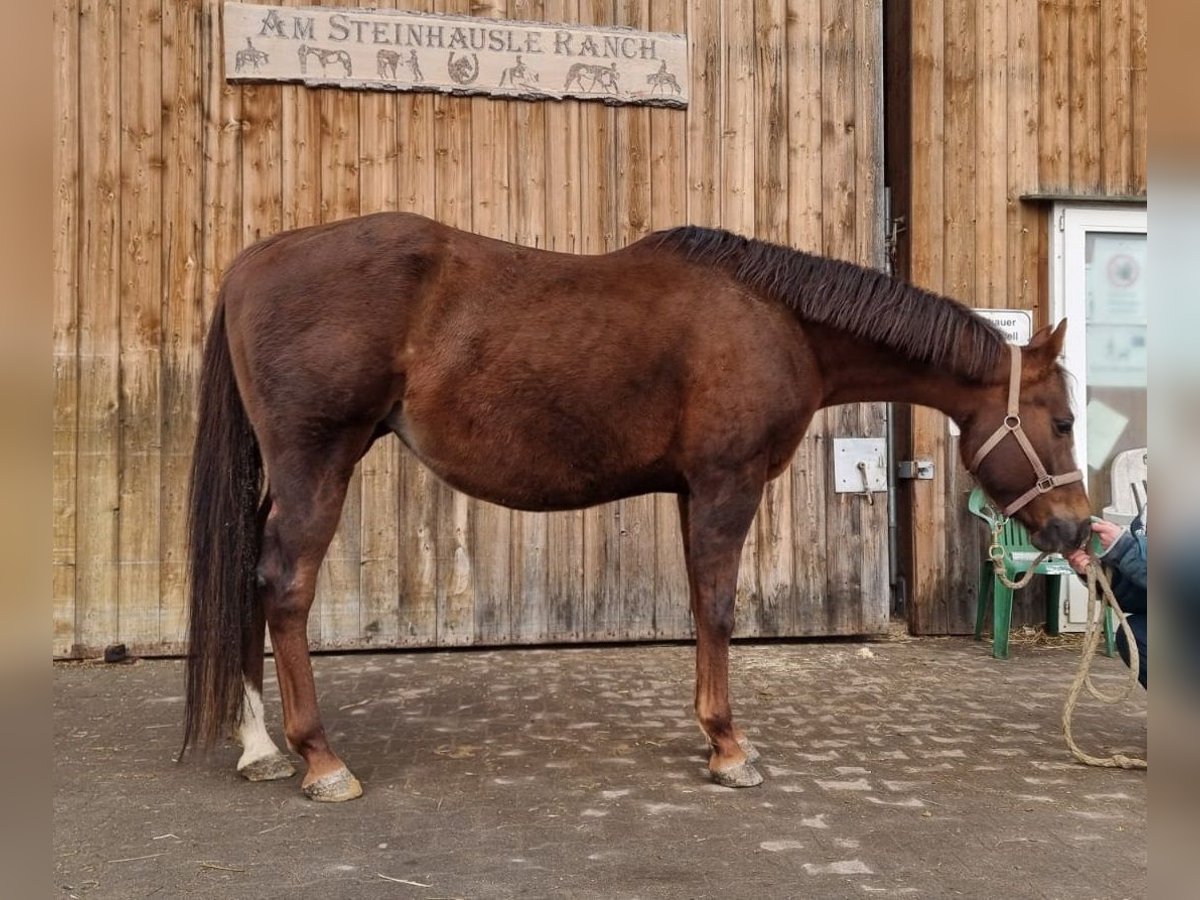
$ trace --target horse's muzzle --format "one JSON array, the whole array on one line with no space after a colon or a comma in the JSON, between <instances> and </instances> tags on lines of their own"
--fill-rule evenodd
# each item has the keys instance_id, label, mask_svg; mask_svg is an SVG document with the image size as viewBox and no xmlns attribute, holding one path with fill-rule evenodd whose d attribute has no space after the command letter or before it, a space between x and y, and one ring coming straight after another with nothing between
<instances>
[{"instance_id":1,"label":"horse's muzzle","mask_svg":"<svg viewBox=\"0 0 1200 900\"><path fill-rule=\"evenodd\" d=\"M1032 541L1040 550L1067 554L1084 545L1091 531L1090 519L1079 521L1060 518L1052 518L1040 529L1031 536Z\"/></svg>"}]
</instances>

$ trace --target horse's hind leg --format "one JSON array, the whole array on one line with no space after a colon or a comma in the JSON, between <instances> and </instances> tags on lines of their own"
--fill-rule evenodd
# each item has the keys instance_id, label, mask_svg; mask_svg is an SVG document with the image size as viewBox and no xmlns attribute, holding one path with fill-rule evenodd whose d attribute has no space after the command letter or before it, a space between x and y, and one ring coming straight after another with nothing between
<instances>
[{"instance_id":1,"label":"horse's hind leg","mask_svg":"<svg viewBox=\"0 0 1200 900\"><path fill-rule=\"evenodd\" d=\"M266 620L270 630L283 706L285 733L289 747L303 757L308 767L301 787L310 799L328 801L348 800L362 795L361 785L329 745L320 717L307 640L307 619L315 594L317 571L335 531L351 473L370 440L371 430L343 435L334 446L306 448L286 445L277 456L266 452L272 505L264 527L259 576L262 584Z\"/></svg>"},{"instance_id":2,"label":"horse's hind leg","mask_svg":"<svg viewBox=\"0 0 1200 900\"><path fill-rule=\"evenodd\" d=\"M733 721L729 697L728 677L729 645L734 627L734 604L739 563L745 538L761 498L763 480L749 476L719 478L708 484L694 485L688 495L681 496L679 504L692 607L697 636L695 709L699 723L710 745L709 771L717 783L732 787L750 787L763 781L751 762L758 756Z\"/></svg>"},{"instance_id":3,"label":"horse's hind leg","mask_svg":"<svg viewBox=\"0 0 1200 900\"><path fill-rule=\"evenodd\" d=\"M275 780L292 776L296 772L293 764L279 749L266 730L262 696L264 665L264 641L266 629L265 611L260 596L251 613L251 621L246 624L243 645L243 663L244 691L241 722L235 737L243 749L237 764L237 772L249 781ZM264 521L271 505L268 499L260 513L260 522Z\"/></svg>"}]
</instances>

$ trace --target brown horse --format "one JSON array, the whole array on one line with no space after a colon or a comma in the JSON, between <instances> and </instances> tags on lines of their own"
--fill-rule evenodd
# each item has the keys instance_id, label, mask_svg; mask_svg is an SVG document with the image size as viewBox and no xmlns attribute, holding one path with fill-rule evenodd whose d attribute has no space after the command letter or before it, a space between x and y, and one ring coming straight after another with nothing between
<instances>
[{"instance_id":1,"label":"brown horse","mask_svg":"<svg viewBox=\"0 0 1200 900\"><path fill-rule=\"evenodd\" d=\"M1022 439L1052 473L1073 470L1070 402L1058 358L1065 329L1042 330L1012 363L1017 393L1010 391L1010 355L999 332L961 305L870 270L715 230L685 227L657 233L607 256L577 256L540 251L465 233L411 214L381 214L279 234L246 250L227 272L206 345L190 500L191 600L185 744L211 742L233 727L245 748L237 768L249 779L277 778L295 771L262 726L263 629L269 626L282 698L286 741L308 764L302 788L313 799L344 801L362 789L325 739L305 635L318 569L334 533L352 470L374 441L392 432L443 481L476 497L525 511L574 509L650 492L677 494L697 639L696 715L710 746L709 770L720 784L757 785L753 747L733 721L728 694L728 654L740 552L766 483L784 470L817 409L857 401L902 401L936 407L959 423L964 461L983 449L976 474L997 502L1019 501L1036 480L1026 449L997 430L1018 398ZM1041 547L1062 552L1080 545L1088 531L1089 505L1080 484L1046 480L1017 513Z\"/></svg>"}]
</instances>

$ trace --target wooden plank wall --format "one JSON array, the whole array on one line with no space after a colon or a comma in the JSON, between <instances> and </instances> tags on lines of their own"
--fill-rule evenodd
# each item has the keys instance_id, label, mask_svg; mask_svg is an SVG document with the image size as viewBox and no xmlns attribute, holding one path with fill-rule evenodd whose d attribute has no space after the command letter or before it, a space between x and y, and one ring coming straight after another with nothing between
<instances>
[{"instance_id":1,"label":"wooden plank wall","mask_svg":"<svg viewBox=\"0 0 1200 900\"><path fill-rule=\"evenodd\" d=\"M1146 189L1146 0L914 0L911 4L911 192L908 208L911 280L977 307L1033 309L1038 326L1047 323L1047 208L1019 198L1037 194L1144 198ZM959 462L956 440L942 414L916 408L913 417L912 454L936 460L936 479L909 483L912 514L909 621L914 633L965 633L973 628L977 567L985 546L981 527L966 511L966 498L974 484ZM1023 592L1013 621L1044 621L1040 594Z\"/></svg>"},{"instance_id":2,"label":"wooden plank wall","mask_svg":"<svg viewBox=\"0 0 1200 900\"><path fill-rule=\"evenodd\" d=\"M220 2L210 0L56 0L56 178L54 654L87 656L120 639L135 653L176 653L184 648L185 502L200 351L221 274L241 248L274 231L380 210L412 210L488 235L573 252L604 252L676 223L718 225L873 265L881 262L880 6L876 0L663 0L408 0L403 7L518 19L625 25L689 35L693 102L687 111L575 103L534 103L422 94L357 93L268 84L229 85L220 66ZM355 474L339 531L322 571L309 637L317 648L500 644L688 637L691 629L674 497L652 497L550 516L514 513L467 499L436 482L392 439L374 448ZM831 436L881 436L880 409L865 406L822 413L788 473L771 486L747 548L737 604L741 635L816 635L883 631L888 610L884 507L831 491L827 464Z\"/></svg>"}]
</instances>

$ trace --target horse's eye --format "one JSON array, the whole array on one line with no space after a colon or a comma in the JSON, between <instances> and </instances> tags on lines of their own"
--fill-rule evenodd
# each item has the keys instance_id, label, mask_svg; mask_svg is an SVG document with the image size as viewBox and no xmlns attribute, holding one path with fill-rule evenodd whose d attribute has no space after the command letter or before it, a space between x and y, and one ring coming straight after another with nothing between
<instances>
[{"instance_id":1,"label":"horse's eye","mask_svg":"<svg viewBox=\"0 0 1200 900\"><path fill-rule=\"evenodd\" d=\"M1071 434L1074 422L1073 418L1062 418L1054 420L1054 427L1057 433L1062 436L1066 436Z\"/></svg>"}]
</instances>

